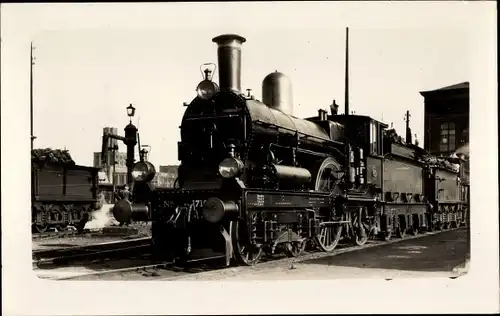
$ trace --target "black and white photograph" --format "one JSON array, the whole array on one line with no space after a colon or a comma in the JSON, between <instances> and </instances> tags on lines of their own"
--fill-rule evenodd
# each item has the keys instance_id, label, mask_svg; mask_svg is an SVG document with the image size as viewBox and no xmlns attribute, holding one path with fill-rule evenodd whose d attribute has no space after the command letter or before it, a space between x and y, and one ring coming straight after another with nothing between
<instances>
[{"instance_id":1,"label":"black and white photograph","mask_svg":"<svg viewBox=\"0 0 500 316\"><path fill-rule=\"evenodd\" d=\"M496 14L494 2L324 2L2 4L1 69L2 91L2 282L9 315L110 314L378 313L499 312L498 122L496 55Z\"/></svg>"}]
</instances>

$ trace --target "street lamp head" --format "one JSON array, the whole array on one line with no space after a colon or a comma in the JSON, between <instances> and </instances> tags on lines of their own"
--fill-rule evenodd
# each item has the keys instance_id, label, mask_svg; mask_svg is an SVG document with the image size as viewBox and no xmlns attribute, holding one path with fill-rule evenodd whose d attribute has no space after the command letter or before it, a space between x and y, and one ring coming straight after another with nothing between
<instances>
[{"instance_id":1,"label":"street lamp head","mask_svg":"<svg viewBox=\"0 0 500 316\"><path fill-rule=\"evenodd\" d=\"M135 109L136 111L135 107L131 106L133 105L131 103L127 108L127 114L131 119L135 114Z\"/></svg>"}]
</instances>

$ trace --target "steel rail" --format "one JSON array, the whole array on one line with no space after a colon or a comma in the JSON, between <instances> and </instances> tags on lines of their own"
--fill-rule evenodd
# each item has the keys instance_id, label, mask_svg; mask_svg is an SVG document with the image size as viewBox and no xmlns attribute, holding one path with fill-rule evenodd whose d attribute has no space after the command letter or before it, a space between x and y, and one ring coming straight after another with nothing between
<instances>
[{"instance_id":1,"label":"steel rail","mask_svg":"<svg viewBox=\"0 0 500 316\"><path fill-rule=\"evenodd\" d=\"M50 250L41 249L32 252L33 257L40 259L69 258L79 257L92 254L103 253L147 246L151 244L151 237L143 237L132 239L107 242L95 244L74 247L66 248L48 249Z\"/></svg>"}]
</instances>

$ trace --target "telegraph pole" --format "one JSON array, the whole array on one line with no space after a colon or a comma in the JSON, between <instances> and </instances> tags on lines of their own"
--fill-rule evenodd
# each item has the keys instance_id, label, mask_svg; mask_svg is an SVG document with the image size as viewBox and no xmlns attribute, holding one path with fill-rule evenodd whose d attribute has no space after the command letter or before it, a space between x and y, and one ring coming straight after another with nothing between
<instances>
[{"instance_id":1,"label":"telegraph pole","mask_svg":"<svg viewBox=\"0 0 500 316\"><path fill-rule=\"evenodd\" d=\"M348 54L349 48L349 29L350 28L346 27L346 43L345 50L346 48L345 55L345 111L344 115L349 115L349 52Z\"/></svg>"},{"instance_id":2,"label":"telegraph pole","mask_svg":"<svg viewBox=\"0 0 500 316\"><path fill-rule=\"evenodd\" d=\"M35 59L33 56L33 52L34 48L33 44L31 41L30 58L30 114L31 142L31 151L33 150L34 146L34 141L36 138L34 135L34 127L33 129L34 124L33 115L33 67Z\"/></svg>"}]
</instances>

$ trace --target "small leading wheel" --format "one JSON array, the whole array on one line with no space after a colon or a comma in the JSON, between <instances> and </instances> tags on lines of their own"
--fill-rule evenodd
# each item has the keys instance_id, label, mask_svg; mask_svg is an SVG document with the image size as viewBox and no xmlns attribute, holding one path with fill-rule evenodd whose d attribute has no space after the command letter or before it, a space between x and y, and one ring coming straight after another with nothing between
<instances>
[{"instance_id":1,"label":"small leading wheel","mask_svg":"<svg viewBox=\"0 0 500 316\"><path fill-rule=\"evenodd\" d=\"M233 247L233 251L238 262L248 266L251 266L257 264L263 254L263 250L261 246L257 246L249 243L249 239L247 233L245 222L240 220L241 221L233 221L231 224L231 236Z\"/></svg>"},{"instance_id":2,"label":"small leading wheel","mask_svg":"<svg viewBox=\"0 0 500 316\"><path fill-rule=\"evenodd\" d=\"M286 247L288 257L297 257L303 254L305 250L307 244L307 240L305 238L304 240L295 242L288 243Z\"/></svg>"},{"instance_id":3,"label":"small leading wheel","mask_svg":"<svg viewBox=\"0 0 500 316\"><path fill-rule=\"evenodd\" d=\"M336 224L334 225L325 225L321 226L319 234L315 238L316 241L320 249L325 252L330 252L334 250L338 244L342 233L342 228L343 230L342 224Z\"/></svg>"}]
</instances>

